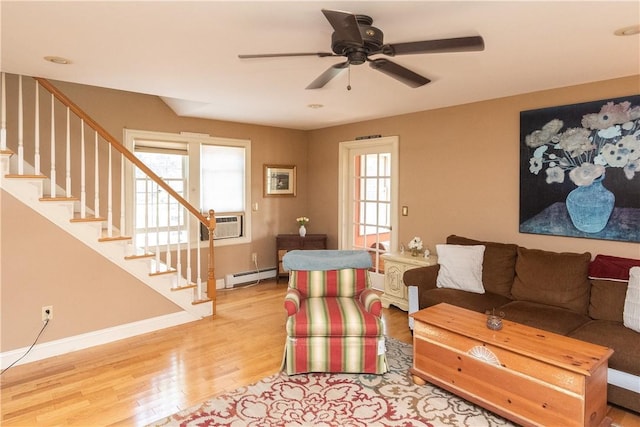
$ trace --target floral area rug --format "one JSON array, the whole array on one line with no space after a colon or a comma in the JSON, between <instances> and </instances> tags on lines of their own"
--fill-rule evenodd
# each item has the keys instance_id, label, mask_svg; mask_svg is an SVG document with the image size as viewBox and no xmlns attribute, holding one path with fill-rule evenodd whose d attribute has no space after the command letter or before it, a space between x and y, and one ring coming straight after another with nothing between
<instances>
[{"instance_id":1,"label":"floral area rug","mask_svg":"<svg viewBox=\"0 0 640 427\"><path fill-rule=\"evenodd\" d=\"M387 338L387 356L390 369L385 375L315 373L289 376L282 372L268 377L256 383L216 397L201 404L155 422L150 426L364 426L465 426L474 427L515 425L502 418L430 384L422 386L415 385L408 370L412 365L412 346L393 339Z\"/></svg>"}]
</instances>

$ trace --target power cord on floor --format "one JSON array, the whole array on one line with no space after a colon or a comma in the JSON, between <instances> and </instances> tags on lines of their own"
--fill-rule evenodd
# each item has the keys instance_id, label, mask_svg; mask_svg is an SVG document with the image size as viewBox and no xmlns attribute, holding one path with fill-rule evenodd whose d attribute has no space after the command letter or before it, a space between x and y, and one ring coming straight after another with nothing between
<instances>
[{"instance_id":1,"label":"power cord on floor","mask_svg":"<svg viewBox=\"0 0 640 427\"><path fill-rule=\"evenodd\" d=\"M50 320L51 319L46 319L44 322L43 326L35 339L33 343L25 353L19 358L11 364L6 368L1 371L0 370L0 375L4 374L7 370L14 366L14 365L25 357L26 357L33 348L42 334L46 328Z\"/></svg>"}]
</instances>

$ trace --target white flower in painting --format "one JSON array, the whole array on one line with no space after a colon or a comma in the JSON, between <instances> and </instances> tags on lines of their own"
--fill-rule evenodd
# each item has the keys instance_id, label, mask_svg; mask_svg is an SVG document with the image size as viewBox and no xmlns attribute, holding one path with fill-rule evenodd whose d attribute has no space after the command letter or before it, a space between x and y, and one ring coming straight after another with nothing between
<instances>
[{"instance_id":1,"label":"white flower in painting","mask_svg":"<svg viewBox=\"0 0 640 427\"><path fill-rule=\"evenodd\" d=\"M601 138L610 139L620 136L621 136L621 130L620 126L613 126L606 129L601 130L597 132L597 135L601 137Z\"/></svg>"},{"instance_id":2,"label":"white flower in painting","mask_svg":"<svg viewBox=\"0 0 640 427\"><path fill-rule=\"evenodd\" d=\"M546 172L547 176L546 181L548 184L556 182L556 183L560 183L564 182L564 171L561 167L557 166L553 167L546 168Z\"/></svg>"},{"instance_id":3,"label":"white flower in painting","mask_svg":"<svg viewBox=\"0 0 640 427\"><path fill-rule=\"evenodd\" d=\"M596 165L589 163L584 163L579 167L571 170L569 174L570 178L576 185L581 186L587 186L592 184L594 180L602 176L605 171L605 167L601 165Z\"/></svg>"},{"instance_id":4,"label":"white flower in painting","mask_svg":"<svg viewBox=\"0 0 640 427\"><path fill-rule=\"evenodd\" d=\"M532 157L530 160L530 167L529 169L531 173L533 173L537 175L542 168L543 166L543 162L541 158Z\"/></svg>"},{"instance_id":5,"label":"white flower in painting","mask_svg":"<svg viewBox=\"0 0 640 427\"><path fill-rule=\"evenodd\" d=\"M636 160L631 161L623 168L625 175L629 180L634 178L635 173L640 173L640 159L636 159Z\"/></svg>"},{"instance_id":6,"label":"white flower in painting","mask_svg":"<svg viewBox=\"0 0 640 427\"><path fill-rule=\"evenodd\" d=\"M582 127L567 128L563 132L564 122L558 119L552 119L540 128L525 136L525 144L533 150L529 162L529 172L538 176L545 169L547 183L564 183L564 173L568 173L573 183L579 186L589 185L596 178L603 175L606 168L622 168L627 179L632 180L638 171L638 159L640 159L640 106L633 106L627 101L616 104L610 102L605 104L598 113L584 115L581 122Z\"/></svg>"}]
</instances>

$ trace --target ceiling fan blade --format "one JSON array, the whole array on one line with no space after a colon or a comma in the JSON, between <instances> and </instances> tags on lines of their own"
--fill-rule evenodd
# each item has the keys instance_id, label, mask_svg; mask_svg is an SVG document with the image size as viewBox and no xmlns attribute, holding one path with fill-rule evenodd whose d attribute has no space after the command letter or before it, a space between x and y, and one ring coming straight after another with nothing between
<instances>
[{"instance_id":1,"label":"ceiling fan blade","mask_svg":"<svg viewBox=\"0 0 640 427\"><path fill-rule=\"evenodd\" d=\"M442 39L392 44L387 44L382 47L381 53L391 56L413 54L438 53L457 52L480 51L484 50L484 39L480 36L473 36L471 37L466 37Z\"/></svg>"},{"instance_id":2,"label":"ceiling fan blade","mask_svg":"<svg viewBox=\"0 0 640 427\"><path fill-rule=\"evenodd\" d=\"M284 53L262 54L239 54L237 58L244 59L268 58L287 57L312 56L323 57L335 56L339 56L332 53L326 52L309 52L305 53Z\"/></svg>"},{"instance_id":3,"label":"ceiling fan blade","mask_svg":"<svg viewBox=\"0 0 640 427\"><path fill-rule=\"evenodd\" d=\"M349 61L344 61L346 62L336 64L329 68L319 76L310 84L305 89L318 89L323 87L331 80L338 75L341 71L349 66Z\"/></svg>"},{"instance_id":4,"label":"ceiling fan blade","mask_svg":"<svg viewBox=\"0 0 640 427\"><path fill-rule=\"evenodd\" d=\"M372 60L369 61L370 67L396 79L397 80L413 88L416 88L424 85L432 81L402 66L383 58Z\"/></svg>"},{"instance_id":5,"label":"ceiling fan blade","mask_svg":"<svg viewBox=\"0 0 640 427\"><path fill-rule=\"evenodd\" d=\"M356 16L348 12L334 10L322 9L322 11L326 18L334 29L337 38L346 42L351 42L360 46L364 44L356 18Z\"/></svg>"}]
</instances>

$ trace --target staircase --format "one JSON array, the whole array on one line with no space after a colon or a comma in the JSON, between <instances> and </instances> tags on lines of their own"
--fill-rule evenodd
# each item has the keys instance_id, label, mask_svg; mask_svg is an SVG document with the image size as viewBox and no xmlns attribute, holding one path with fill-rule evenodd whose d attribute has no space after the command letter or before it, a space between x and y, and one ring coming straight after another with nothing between
<instances>
[{"instance_id":1,"label":"staircase","mask_svg":"<svg viewBox=\"0 0 640 427\"><path fill-rule=\"evenodd\" d=\"M176 304L197 319L215 314L215 287L213 239L215 224L214 212L203 215L47 80L1 73L0 136L0 187L74 237ZM145 175L153 190L138 215L145 215L145 229L127 232L125 218L133 217L126 209L133 209L125 203L125 168L134 167ZM201 222L209 229L209 247L201 250L198 232ZM166 207L168 212L159 212Z\"/></svg>"}]
</instances>

